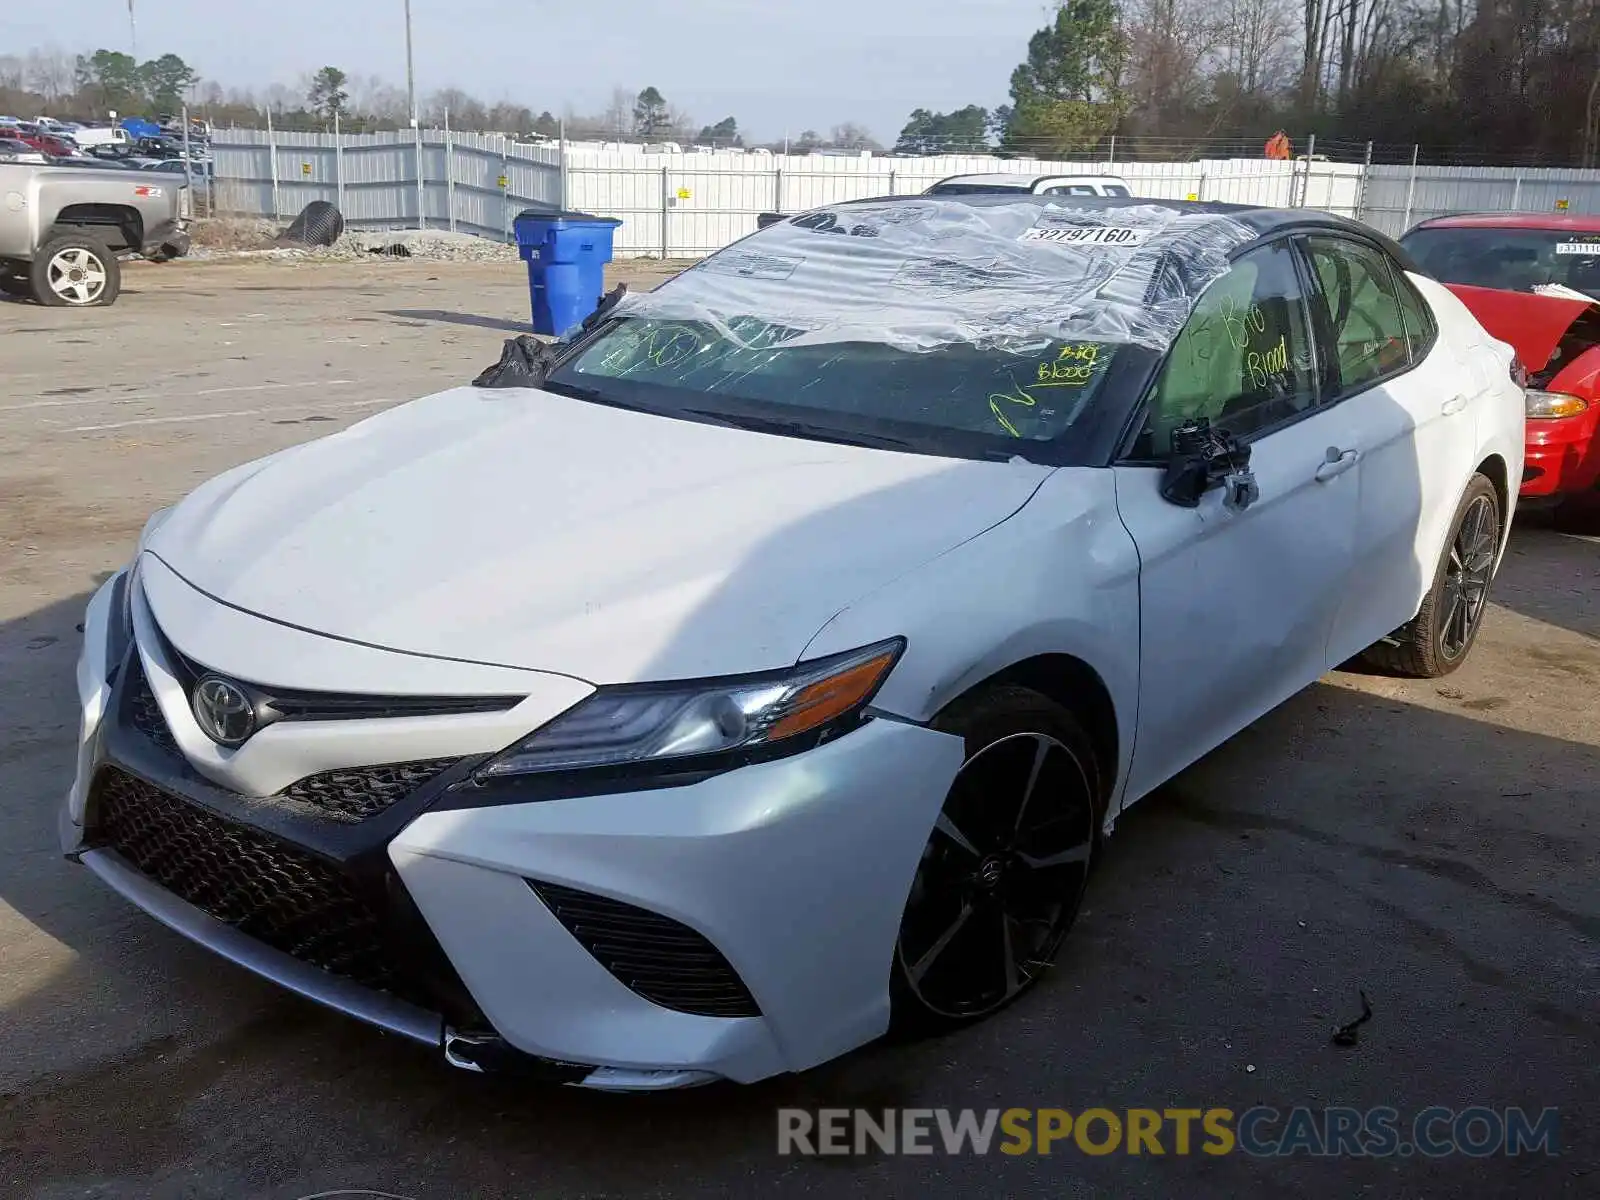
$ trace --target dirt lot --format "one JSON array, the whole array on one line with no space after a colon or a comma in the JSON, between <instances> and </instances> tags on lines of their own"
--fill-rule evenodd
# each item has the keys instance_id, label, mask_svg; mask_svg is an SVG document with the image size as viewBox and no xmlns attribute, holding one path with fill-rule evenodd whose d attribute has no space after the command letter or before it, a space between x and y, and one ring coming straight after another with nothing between
<instances>
[{"instance_id":1,"label":"dirt lot","mask_svg":"<svg viewBox=\"0 0 1600 1200\"><path fill-rule=\"evenodd\" d=\"M430 1055L318 1010L187 945L58 857L54 816L70 773L76 624L88 591L124 560L147 514L222 468L339 428L375 409L469 380L528 312L518 267L411 263L136 266L117 307L79 313L0 303L0 931L0 1195L23 1197L298 1197L356 1187L424 1200L471 1196L973 1195L1233 1197L1257 1190L1309 1195L1594 1196L1600 1165L1600 544L1527 524L1516 532L1484 636L1465 670L1436 686L1335 673L1232 741L1124 818L1060 969L1026 1000L982 1027L926 1045L872 1048L804 1077L668 1096L621 1098L540 1089L452 1072ZM1560 1157L1351 1160L1113 1157L779 1159L774 1107L1248 1107L1254 1104L1560 1107ZM1358 988L1376 1011L1354 1049L1329 1045L1331 1028L1359 1011Z\"/></svg>"}]
</instances>

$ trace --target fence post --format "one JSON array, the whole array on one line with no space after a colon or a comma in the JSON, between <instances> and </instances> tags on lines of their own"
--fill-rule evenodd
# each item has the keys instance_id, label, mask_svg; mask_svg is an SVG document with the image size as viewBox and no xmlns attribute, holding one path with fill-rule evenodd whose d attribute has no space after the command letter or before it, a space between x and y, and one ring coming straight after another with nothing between
<instances>
[{"instance_id":1,"label":"fence post","mask_svg":"<svg viewBox=\"0 0 1600 1200\"><path fill-rule=\"evenodd\" d=\"M281 212L277 148L275 141L270 106L267 110L267 128L269 155L269 161L272 181L273 220L279 219Z\"/></svg>"},{"instance_id":2,"label":"fence post","mask_svg":"<svg viewBox=\"0 0 1600 1200\"><path fill-rule=\"evenodd\" d=\"M511 228L510 205L508 140L505 135L501 135L502 157L502 163L500 171L500 177L506 180L506 186L499 188L502 198L502 233L504 241L511 242Z\"/></svg>"},{"instance_id":3,"label":"fence post","mask_svg":"<svg viewBox=\"0 0 1600 1200\"><path fill-rule=\"evenodd\" d=\"M1522 177L1519 175L1514 178L1514 185L1513 196L1510 208L1511 211L1516 212L1520 211L1520 191L1522 183Z\"/></svg>"},{"instance_id":4,"label":"fence post","mask_svg":"<svg viewBox=\"0 0 1600 1200\"><path fill-rule=\"evenodd\" d=\"M559 123L559 194L558 198L560 210L564 212L569 210L570 200L568 150L564 120L564 116Z\"/></svg>"},{"instance_id":5,"label":"fence post","mask_svg":"<svg viewBox=\"0 0 1600 1200\"><path fill-rule=\"evenodd\" d=\"M1196 200L1202 202L1206 200L1205 191L1206 181L1207 177L1203 169L1199 176L1196 192Z\"/></svg>"},{"instance_id":6,"label":"fence post","mask_svg":"<svg viewBox=\"0 0 1600 1200\"><path fill-rule=\"evenodd\" d=\"M416 172L416 187L418 207L418 231L426 229L425 208L425 196L424 149L423 136L419 117L414 112L412 117L414 134L414 152Z\"/></svg>"},{"instance_id":7,"label":"fence post","mask_svg":"<svg viewBox=\"0 0 1600 1200\"><path fill-rule=\"evenodd\" d=\"M1115 166L1115 154L1116 134L1110 135L1108 153L1107 166Z\"/></svg>"},{"instance_id":8,"label":"fence post","mask_svg":"<svg viewBox=\"0 0 1600 1200\"><path fill-rule=\"evenodd\" d=\"M782 213L784 209L783 169L779 167L774 170L774 198L773 213Z\"/></svg>"},{"instance_id":9,"label":"fence post","mask_svg":"<svg viewBox=\"0 0 1600 1200\"><path fill-rule=\"evenodd\" d=\"M336 199L337 208L343 213L345 207L342 135L340 115L336 109L333 114Z\"/></svg>"},{"instance_id":10,"label":"fence post","mask_svg":"<svg viewBox=\"0 0 1600 1200\"><path fill-rule=\"evenodd\" d=\"M669 259L669 229L670 167L664 166L661 170L661 202L660 206L661 220L661 257L664 262Z\"/></svg>"},{"instance_id":11,"label":"fence post","mask_svg":"<svg viewBox=\"0 0 1600 1200\"><path fill-rule=\"evenodd\" d=\"M888 175L888 194L892 196L897 194L896 187L896 170L891 168Z\"/></svg>"},{"instance_id":12,"label":"fence post","mask_svg":"<svg viewBox=\"0 0 1600 1200\"><path fill-rule=\"evenodd\" d=\"M454 199L455 195L454 178L454 152L449 119L448 106L444 110L444 153L445 157L448 224L451 233L457 232L457 220Z\"/></svg>"},{"instance_id":13,"label":"fence post","mask_svg":"<svg viewBox=\"0 0 1600 1200\"><path fill-rule=\"evenodd\" d=\"M1400 232L1405 233L1410 228L1416 182L1419 152L1419 146L1414 144L1410 175L1402 224Z\"/></svg>"},{"instance_id":14,"label":"fence post","mask_svg":"<svg viewBox=\"0 0 1600 1200\"><path fill-rule=\"evenodd\" d=\"M1308 136L1308 144L1304 174L1298 207L1306 207L1308 203L1310 181L1314 162L1316 135L1313 133Z\"/></svg>"},{"instance_id":15,"label":"fence post","mask_svg":"<svg viewBox=\"0 0 1600 1200\"><path fill-rule=\"evenodd\" d=\"M196 191L192 171L192 160L190 155L189 117L187 104L183 104L181 116L183 124L183 151L185 180L188 191L191 218L199 215L195 200Z\"/></svg>"},{"instance_id":16,"label":"fence post","mask_svg":"<svg viewBox=\"0 0 1600 1200\"><path fill-rule=\"evenodd\" d=\"M1365 147L1363 162L1354 211L1354 219L1359 221L1364 219L1365 208L1372 165L1373 143L1368 141Z\"/></svg>"}]
</instances>

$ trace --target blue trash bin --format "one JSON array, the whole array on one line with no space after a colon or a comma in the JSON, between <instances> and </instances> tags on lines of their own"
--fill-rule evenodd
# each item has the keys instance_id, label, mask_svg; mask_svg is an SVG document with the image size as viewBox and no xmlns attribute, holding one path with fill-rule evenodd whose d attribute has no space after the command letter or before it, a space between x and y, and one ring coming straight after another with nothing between
<instances>
[{"instance_id":1,"label":"blue trash bin","mask_svg":"<svg viewBox=\"0 0 1600 1200\"><path fill-rule=\"evenodd\" d=\"M612 260L614 232L621 220L582 213L527 210L515 217L514 226L520 257L528 264L533 331L562 338L578 327L595 309L604 293L604 266Z\"/></svg>"}]
</instances>

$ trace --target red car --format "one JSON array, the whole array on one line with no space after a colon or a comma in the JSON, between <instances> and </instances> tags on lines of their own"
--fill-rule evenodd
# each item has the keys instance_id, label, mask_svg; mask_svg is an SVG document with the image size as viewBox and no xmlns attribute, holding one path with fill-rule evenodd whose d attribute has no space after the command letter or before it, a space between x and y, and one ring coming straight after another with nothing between
<instances>
[{"instance_id":1,"label":"red car","mask_svg":"<svg viewBox=\"0 0 1600 1200\"><path fill-rule=\"evenodd\" d=\"M1513 346L1528 375L1527 449L1522 498L1560 503L1562 514L1590 525L1600 519L1600 277L1600 216L1520 213L1448 216L1424 222L1407 233L1400 241L1426 273L1450 286L1492 336Z\"/></svg>"},{"instance_id":2,"label":"red car","mask_svg":"<svg viewBox=\"0 0 1600 1200\"><path fill-rule=\"evenodd\" d=\"M68 157L77 154L76 145L56 136L42 132L37 134L20 134L19 139L40 152L53 157Z\"/></svg>"}]
</instances>

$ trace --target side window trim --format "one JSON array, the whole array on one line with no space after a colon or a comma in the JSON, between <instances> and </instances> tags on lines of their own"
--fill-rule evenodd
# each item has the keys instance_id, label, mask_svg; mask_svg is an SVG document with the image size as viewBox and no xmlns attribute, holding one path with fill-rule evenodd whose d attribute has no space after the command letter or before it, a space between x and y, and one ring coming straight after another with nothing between
<instances>
[{"instance_id":1,"label":"side window trim","mask_svg":"<svg viewBox=\"0 0 1600 1200\"><path fill-rule=\"evenodd\" d=\"M1401 272L1397 277L1394 257L1375 242L1337 230L1317 231L1304 233L1300 248L1321 301L1320 306L1327 331L1333 373L1339 381L1338 391L1326 401L1326 406L1342 403L1374 387L1383 385L1415 369L1420 359L1412 358L1408 345L1405 363L1396 369L1354 385L1344 384L1334 349L1338 332L1332 329L1332 314L1320 278L1311 262L1313 239L1334 244L1356 245L1377 255L1383 260L1393 288L1410 285ZM1396 301L1403 332L1406 327L1405 314L1397 292ZM1418 295L1423 309L1431 314L1431 307ZM1431 336L1427 347L1432 348L1433 341ZM1438 335L1434 328L1433 337Z\"/></svg>"},{"instance_id":2,"label":"side window trim","mask_svg":"<svg viewBox=\"0 0 1600 1200\"><path fill-rule=\"evenodd\" d=\"M1327 408L1339 403L1344 394L1331 311L1322 283L1313 263L1307 235L1302 232L1292 237L1296 261L1306 293L1310 323L1318 356L1318 407Z\"/></svg>"}]
</instances>

